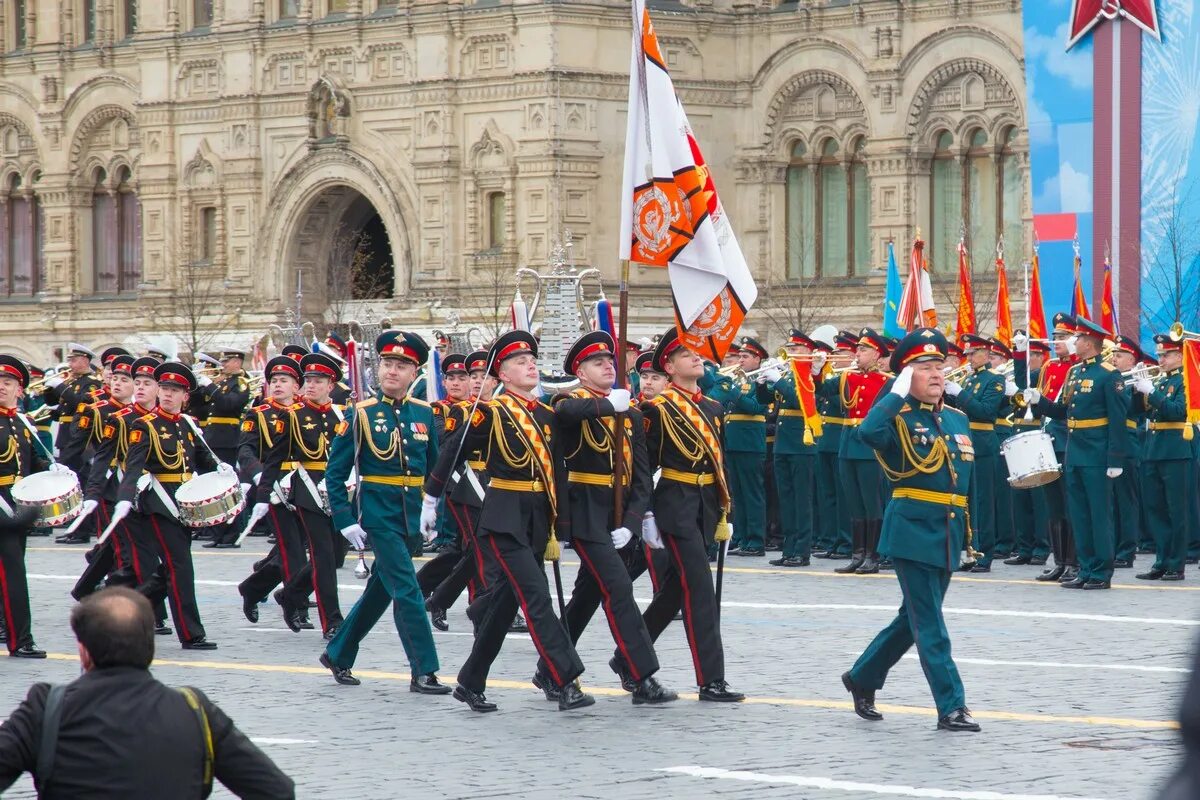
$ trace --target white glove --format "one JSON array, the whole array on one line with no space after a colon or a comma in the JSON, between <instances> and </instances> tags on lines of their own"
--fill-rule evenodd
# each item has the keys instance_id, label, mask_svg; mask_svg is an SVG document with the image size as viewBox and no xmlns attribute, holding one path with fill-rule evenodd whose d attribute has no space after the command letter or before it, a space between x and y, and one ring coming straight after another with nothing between
<instances>
[{"instance_id":1,"label":"white glove","mask_svg":"<svg viewBox=\"0 0 1200 800\"><path fill-rule=\"evenodd\" d=\"M60 462L55 462L49 465L49 471L57 473L73 474L72 470L67 466Z\"/></svg>"},{"instance_id":2,"label":"white glove","mask_svg":"<svg viewBox=\"0 0 1200 800\"><path fill-rule=\"evenodd\" d=\"M252 516L258 519L264 518L269 512L270 508L270 504L265 502L256 502L252 509Z\"/></svg>"},{"instance_id":3,"label":"white glove","mask_svg":"<svg viewBox=\"0 0 1200 800\"><path fill-rule=\"evenodd\" d=\"M252 481L255 486L259 486L261 479L261 471L254 475Z\"/></svg>"},{"instance_id":4,"label":"white glove","mask_svg":"<svg viewBox=\"0 0 1200 800\"><path fill-rule=\"evenodd\" d=\"M631 394L629 389L615 388L608 394L607 398L612 405L616 413L624 413L630 408Z\"/></svg>"},{"instance_id":5,"label":"white glove","mask_svg":"<svg viewBox=\"0 0 1200 800\"><path fill-rule=\"evenodd\" d=\"M203 374L197 377L197 382L200 387L207 387L213 384L212 379L208 376Z\"/></svg>"},{"instance_id":6,"label":"white glove","mask_svg":"<svg viewBox=\"0 0 1200 800\"><path fill-rule=\"evenodd\" d=\"M366 533L360 525L353 524L344 528L339 532L350 542L357 551L362 551L365 546L365 541Z\"/></svg>"},{"instance_id":7,"label":"white glove","mask_svg":"<svg viewBox=\"0 0 1200 800\"><path fill-rule=\"evenodd\" d=\"M1134 388L1137 392L1148 396L1152 394L1154 390L1153 383L1147 378L1139 378L1134 384Z\"/></svg>"},{"instance_id":8,"label":"white glove","mask_svg":"<svg viewBox=\"0 0 1200 800\"><path fill-rule=\"evenodd\" d=\"M1111 479L1117 478L1121 476L1123 472L1123 468L1117 467L1111 467L1106 469L1106 476Z\"/></svg>"},{"instance_id":9,"label":"white glove","mask_svg":"<svg viewBox=\"0 0 1200 800\"><path fill-rule=\"evenodd\" d=\"M89 499L83 502L81 509L80 518L85 517L92 513L98 506L98 501Z\"/></svg>"},{"instance_id":10,"label":"white glove","mask_svg":"<svg viewBox=\"0 0 1200 800\"><path fill-rule=\"evenodd\" d=\"M913 370L911 366L905 366L896 377L891 388L891 393L902 397L907 397L911 389Z\"/></svg>"},{"instance_id":11,"label":"white glove","mask_svg":"<svg viewBox=\"0 0 1200 800\"><path fill-rule=\"evenodd\" d=\"M618 551L626 546L632 538L632 533L628 528L622 527L611 531L610 535L614 546Z\"/></svg>"},{"instance_id":12,"label":"white glove","mask_svg":"<svg viewBox=\"0 0 1200 800\"><path fill-rule=\"evenodd\" d=\"M1039 390L1034 388L1028 388L1024 390L1023 395L1027 405L1032 406L1037 404L1040 400L1042 396Z\"/></svg>"},{"instance_id":13,"label":"white glove","mask_svg":"<svg viewBox=\"0 0 1200 800\"><path fill-rule=\"evenodd\" d=\"M812 375L816 375L820 373L827 361L827 354L822 351L818 351L812 354L811 369Z\"/></svg>"},{"instance_id":14,"label":"white glove","mask_svg":"<svg viewBox=\"0 0 1200 800\"><path fill-rule=\"evenodd\" d=\"M420 531L426 543L432 542L436 538L437 532L437 511L438 497L427 495L424 498L420 518Z\"/></svg>"},{"instance_id":15,"label":"white glove","mask_svg":"<svg viewBox=\"0 0 1200 800\"><path fill-rule=\"evenodd\" d=\"M642 526L642 537L644 542L652 549L664 549L664 544L656 524L654 513L648 513L644 515Z\"/></svg>"},{"instance_id":16,"label":"white glove","mask_svg":"<svg viewBox=\"0 0 1200 800\"><path fill-rule=\"evenodd\" d=\"M64 378L59 375L55 375L45 380L45 385L49 388L56 388L64 383Z\"/></svg>"},{"instance_id":17,"label":"white glove","mask_svg":"<svg viewBox=\"0 0 1200 800\"><path fill-rule=\"evenodd\" d=\"M958 383L954 381L946 381L945 386L945 393L952 397L957 397L962 391L962 386Z\"/></svg>"},{"instance_id":18,"label":"white glove","mask_svg":"<svg viewBox=\"0 0 1200 800\"><path fill-rule=\"evenodd\" d=\"M770 368L758 376L758 383L763 384L770 383L774 383L778 381L782 378L782 371L777 368Z\"/></svg>"},{"instance_id":19,"label":"white glove","mask_svg":"<svg viewBox=\"0 0 1200 800\"><path fill-rule=\"evenodd\" d=\"M1004 392L1006 397L1012 397L1017 394L1018 388L1014 380L1010 378L1005 383L1005 388Z\"/></svg>"},{"instance_id":20,"label":"white glove","mask_svg":"<svg viewBox=\"0 0 1200 800\"><path fill-rule=\"evenodd\" d=\"M241 483L240 486L243 496L248 496L253 485L249 483Z\"/></svg>"},{"instance_id":21,"label":"white glove","mask_svg":"<svg viewBox=\"0 0 1200 800\"><path fill-rule=\"evenodd\" d=\"M130 501L122 500L117 502L114 508L112 519L115 520L119 520L128 516L132 509L132 502Z\"/></svg>"},{"instance_id":22,"label":"white glove","mask_svg":"<svg viewBox=\"0 0 1200 800\"><path fill-rule=\"evenodd\" d=\"M1013 336L1013 348L1015 352L1026 352L1028 345L1028 337L1022 333L1018 333Z\"/></svg>"},{"instance_id":23,"label":"white glove","mask_svg":"<svg viewBox=\"0 0 1200 800\"><path fill-rule=\"evenodd\" d=\"M1074 355L1076 354L1076 350L1077 336L1070 336L1066 341L1066 346L1069 354Z\"/></svg>"},{"instance_id":24,"label":"white glove","mask_svg":"<svg viewBox=\"0 0 1200 800\"><path fill-rule=\"evenodd\" d=\"M221 474L232 475L235 473L234 467L224 461L218 464L216 471Z\"/></svg>"}]
</instances>

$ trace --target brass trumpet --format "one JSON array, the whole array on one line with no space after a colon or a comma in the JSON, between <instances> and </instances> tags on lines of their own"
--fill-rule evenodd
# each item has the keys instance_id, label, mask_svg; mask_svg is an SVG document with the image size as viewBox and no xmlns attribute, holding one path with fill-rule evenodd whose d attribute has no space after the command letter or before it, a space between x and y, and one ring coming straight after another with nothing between
<instances>
[{"instance_id":1,"label":"brass trumpet","mask_svg":"<svg viewBox=\"0 0 1200 800\"><path fill-rule=\"evenodd\" d=\"M1174 342L1180 342L1186 339L1200 339L1200 332L1194 332L1185 330L1182 323L1177 321L1170 326L1168 336Z\"/></svg>"},{"instance_id":2,"label":"brass trumpet","mask_svg":"<svg viewBox=\"0 0 1200 800\"><path fill-rule=\"evenodd\" d=\"M1120 373L1124 380L1123 385L1128 388L1142 378L1152 380L1158 377L1162 374L1161 368L1157 365L1139 364L1132 369Z\"/></svg>"},{"instance_id":3,"label":"brass trumpet","mask_svg":"<svg viewBox=\"0 0 1200 800\"><path fill-rule=\"evenodd\" d=\"M944 380L957 382L961 381L972 374L974 370L970 363L964 363L950 370L944 374Z\"/></svg>"},{"instance_id":4,"label":"brass trumpet","mask_svg":"<svg viewBox=\"0 0 1200 800\"><path fill-rule=\"evenodd\" d=\"M25 389L25 395L32 396L40 394L48 388L46 384L49 379L56 377L61 377L65 379L70 373L69 366L61 365L49 371L41 378L35 381L30 382Z\"/></svg>"}]
</instances>

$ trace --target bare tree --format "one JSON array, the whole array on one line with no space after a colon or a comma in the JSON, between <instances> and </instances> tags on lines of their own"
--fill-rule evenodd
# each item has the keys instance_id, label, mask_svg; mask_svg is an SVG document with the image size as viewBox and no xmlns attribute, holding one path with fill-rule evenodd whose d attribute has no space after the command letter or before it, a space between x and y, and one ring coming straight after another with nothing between
<instances>
[{"instance_id":1,"label":"bare tree","mask_svg":"<svg viewBox=\"0 0 1200 800\"><path fill-rule=\"evenodd\" d=\"M780 277L768 269L763 283L759 285L758 298L754 307L754 316L767 324L758 332L763 345L786 340L793 328L808 332L818 325L829 322L828 315L829 308L838 304L836 297L815 273L815 238L804 226L796 225L789 228L787 247L789 258L798 260L801 273L799 277ZM813 274L804 275L806 265Z\"/></svg>"},{"instance_id":2,"label":"bare tree","mask_svg":"<svg viewBox=\"0 0 1200 800\"><path fill-rule=\"evenodd\" d=\"M326 281L326 305L325 320L329 328L344 334L348 324L354 316L357 302L390 297L393 273L390 262L385 269L376 266L381 255L374 247L370 237L364 230L350 231L340 224L335 231L330 251L329 266Z\"/></svg>"},{"instance_id":3,"label":"bare tree","mask_svg":"<svg viewBox=\"0 0 1200 800\"><path fill-rule=\"evenodd\" d=\"M219 275L209 262L195 260L189 253L181 251L178 256L178 279L167 304L150 304L149 320L156 330L174 337L180 344L181 353L186 352L193 356L221 339L236 326L242 309L241 303L229 299L229 282Z\"/></svg>"},{"instance_id":4,"label":"bare tree","mask_svg":"<svg viewBox=\"0 0 1200 800\"><path fill-rule=\"evenodd\" d=\"M1152 268L1143 276L1141 298L1141 320L1154 331L1165 331L1173 322L1180 321L1187 329L1195 329L1200 323L1200 284L1195 271L1200 265L1200 228L1196 227L1200 214L1200 199L1196 195L1195 181L1182 186L1182 176L1172 180L1165 202L1151 218L1150 227L1156 230L1159 246L1148 255Z\"/></svg>"},{"instance_id":5,"label":"bare tree","mask_svg":"<svg viewBox=\"0 0 1200 800\"><path fill-rule=\"evenodd\" d=\"M487 339L493 339L509 329L511 306L515 293L516 252L508 249L498 249L474 253L467 256L466 271L461 294L463 307L468 310L470 317L478 320L478 326ZM528 304L533 299L526 296L525 300Z\"/></svg>"}]
</instances>

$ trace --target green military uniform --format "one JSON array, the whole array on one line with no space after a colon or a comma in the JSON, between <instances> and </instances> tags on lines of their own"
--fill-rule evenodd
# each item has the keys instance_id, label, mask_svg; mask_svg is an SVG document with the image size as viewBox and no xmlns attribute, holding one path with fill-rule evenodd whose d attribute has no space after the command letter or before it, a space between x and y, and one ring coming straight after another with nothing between
<instances>
[{"instance_id":1,"label":"green military uniform","mask_svg":"<svg viewBox=\"0 0 1200 800\"><path fill-rule=\"evenodd\" d=\"M856 711L870 719L880 717L874 708L874 692L882 688L889 671L914 644L937 707L940 728L977 729L968 716L957 724L948 718L965 708L965 691L952 657L948 632L942 615L942 602L965 541L967 526L966 507L974 456L967 416L955 409L922 403L913 397L890 393L880 396L859 429L860 440L874 448L894 489L885 514L880 551L893 560L904 598L897 616L870 644L842 680L855 696ZM895 371L921 358L944 359L946 340L936 329L924 328L910 333L898 345L891 361ZM859 708L861 700L869 704L868 714Z\"/></svg>"},{"instance_id":2,"label":"green military uniform","mask_svg":"<svg viewBox=\"0 0 1200 800\"><path fill-rule=\"evenodd\" d=\"M1134 406L1148 413L1149 433L1143 457L1144 499L1151 530L1155 534L1156 558L1151 571L1136 576L1143 579L1180 579L1184 576L1188 539L1189 497L1195 490L1192 449L1194 434L1188 437L1187 409L1182 368L1175 368L1154 380L1154 390L1150 395L1136 394Z\"/></svg>"},{"instance_id":3,"label":"green military uniform","mask_svg":"<svg viewBox=\"0 0 1200 800\"><path fill-rule=\"evenodd\" d=\"M1125 422L1125 456L1122 464L1123 472L1114 482L1114 524L1115 536L1114 567L1132 567L1135 558L1142 525L1142 434L1148 414L1147 405L1136 401L1133 385L1123 388L1124 400L1127 410ZM1117 336L1115 342L1117 349L1132 354L1139 363L1145 360L1145 355L1135 341L1129 337Z\"/></svg>"},{"instance_id":4,"label":"green military uniform","mask_svg":"<svg viewBox=\"0 0 1200 800\"><path fill-rule=\"evenodd\" d=\"M1019 564L1046 564L1050 550L1048 531L1049 520L1045 495L1041 486L1030 490L1014 490L1013 518L1016 540L1017 556L1006 563ZM1023 403L1019 403L1012 414L1012 436L1043 429L1044 421L1035 409L1030 409ZM1024 375L1024 355L1016 352L1014 374L1017 378L1018 388ZM1028 376L1028 383L1038 386L1040 370L1031 370ZM1007 475L1006 465L1001 473ZM1027 409L1031 412L1026 419Z\"/></svg>"},{"instance_id":5,"label":"green military uniform","mask_svg":"<svg viewBox=\"0 0 1200 800\"><path fill-rule=\"evenodd\" d=\"M1113 569L1114 541L1111 481L1106 477L1106 469L1122 467L1126 445L1126 409L1122 378L1113 367L1097 355L1079 363L1071 370L1059 401L1040 398L1038 407L1046 416L1066 420L1068 431L1065 456L1064 474L1068 512L1080 564L1077 578L1061 585L1071 588L1081 588L1090 583L1095 588L1107 588ZM1095 337L1108 336L1103 330L1088 320L1075 320L1079 333Z\"/></svg>"},{"instance_id":6,"label":"green military uniform","mask_svg":"<svg viewBox=\"0 0 1200 800\"><path fill-rule=\"evenodd\" d=\"M770 396L765 387L757 384L739 386L727 379L718 382L707 394L726 409L724 438L729 487L733 503L733 539L730 544L731 550L748 555L760 555L764 553L766 526L766 504L764 474L766 451L766 417Z\"/></svg>"},{"instance_id":7,"label":"green military uniform","mask_svg":"<svg viewBox=\"0 0 1200 800\"><path fill-rule=\"evenodd\" d=\"M817 555L832 558L850 557L852 548L849 505L843 496L839 473L839 453L845 421L840 401L833 389L837 385L826 380L817 379L817 405L822 417L822 431L817 440L817 515L816 544ZM851 349L857 340L848 334L839 334L839 348Z\"/></svg>"},{"instance_id":8,"label":"green military uniform","mask_svg":"<svg viewBox=\"0 0 1200 800\"><path fill-rule=\"evenodd\" d=\"M801 566L808 563L812 549L815 517L817 449L814 436L801 405L791 368L773 386L777 418L774 451L774 476L780 501L780 521L783 538L781 566ZM811 348L814 344L798 331L792 331L791 342ZM797 368L811 374L809 362L801 361Z\"/></svg>"},{"instance_id":9,"label":"green military uniform","mask_svg":"<svg viewBox=\"0 0 1200 800\"><path fill-rule=\"evenodd\" d=\"M357 523L370 534L375 556L374 568L362 595L325 649L329 662L341 669L349 669L356 659L359 643L390 605L395 604L394 619L414 677L436 672L439 666L432 632L410 555L414 538L419 546L423 478L436 461L438 449L431 406L412 397L395 401L381 393L358 404L347 420L348 426L333 442L325 475L334 527L339 531ZM344 487L357 458L360 483L353 505Z\"/></svg>"}]
</instances>

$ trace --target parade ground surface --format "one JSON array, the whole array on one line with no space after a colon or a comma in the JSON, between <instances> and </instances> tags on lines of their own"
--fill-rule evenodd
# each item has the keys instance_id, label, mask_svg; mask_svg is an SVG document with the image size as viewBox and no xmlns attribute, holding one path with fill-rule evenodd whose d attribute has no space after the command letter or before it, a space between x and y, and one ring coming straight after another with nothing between
<instances>
[{"instance_id":1,"label":"parade ground surface","mask_svg":"<svg viewBox=\"0 0 1200 800\"><path fill-rule=\"evenodd\" d=\"M363 685L340 687L316 661L323 645L318 631L290 633L273 603L262 607L259 625L244 620L235 586L267 550L263 539L250 539L242 550L195 550L199 603L214 653L184 653L174 638L160 637L153 673L166 684L199 686L296 781L298 798L797 798L828 799L900 797L998 800L1068 798L1149 799L1181 756L1175 721L1197 631L1200 585L1136 582L1132 570L1118 570L1111 592L1066 591L1032 580L1042 567L997 567L991 575L955 576L946 600L946 616L970 705L982 734L940 733L915 650L897 666L877 701L886 719L871 724L854 716L839 677L895 611L901 595L894 574L842 577L830 571L843 562L815 561L810 569L771 568L765 559L729 559L722 619L729 682L750 697L744 705L699 704L682 624L673 623L658 643L662 682L682 693L679 702L661 707L634 707L607 666L614 644L601 613L581 639L585 686L598 700L593 708L561 713L528 683L537 658L528 634L510 634L486 690L500 712L476 715L451 698L410 694L407 664L389 615L364 642L355 670ZM47 661L0 659L0 714L8 714L34 681L70 681L80 670L68 623L69 589L83 565L83 549L31 539L28 558L36 640L51 655ZM470 626L460 602L449 614L450 633L435 633L444 680L451 683L471 644ZM361 590L350 559L339 576L346 611ZM563 558L568 593L578 561L569 550ZM5 797L34 797L26 776ZM651 591L643 577L634 590L644 605ZM217 785L213 797L231 796Z\"/></svg>"}]
</instances>

